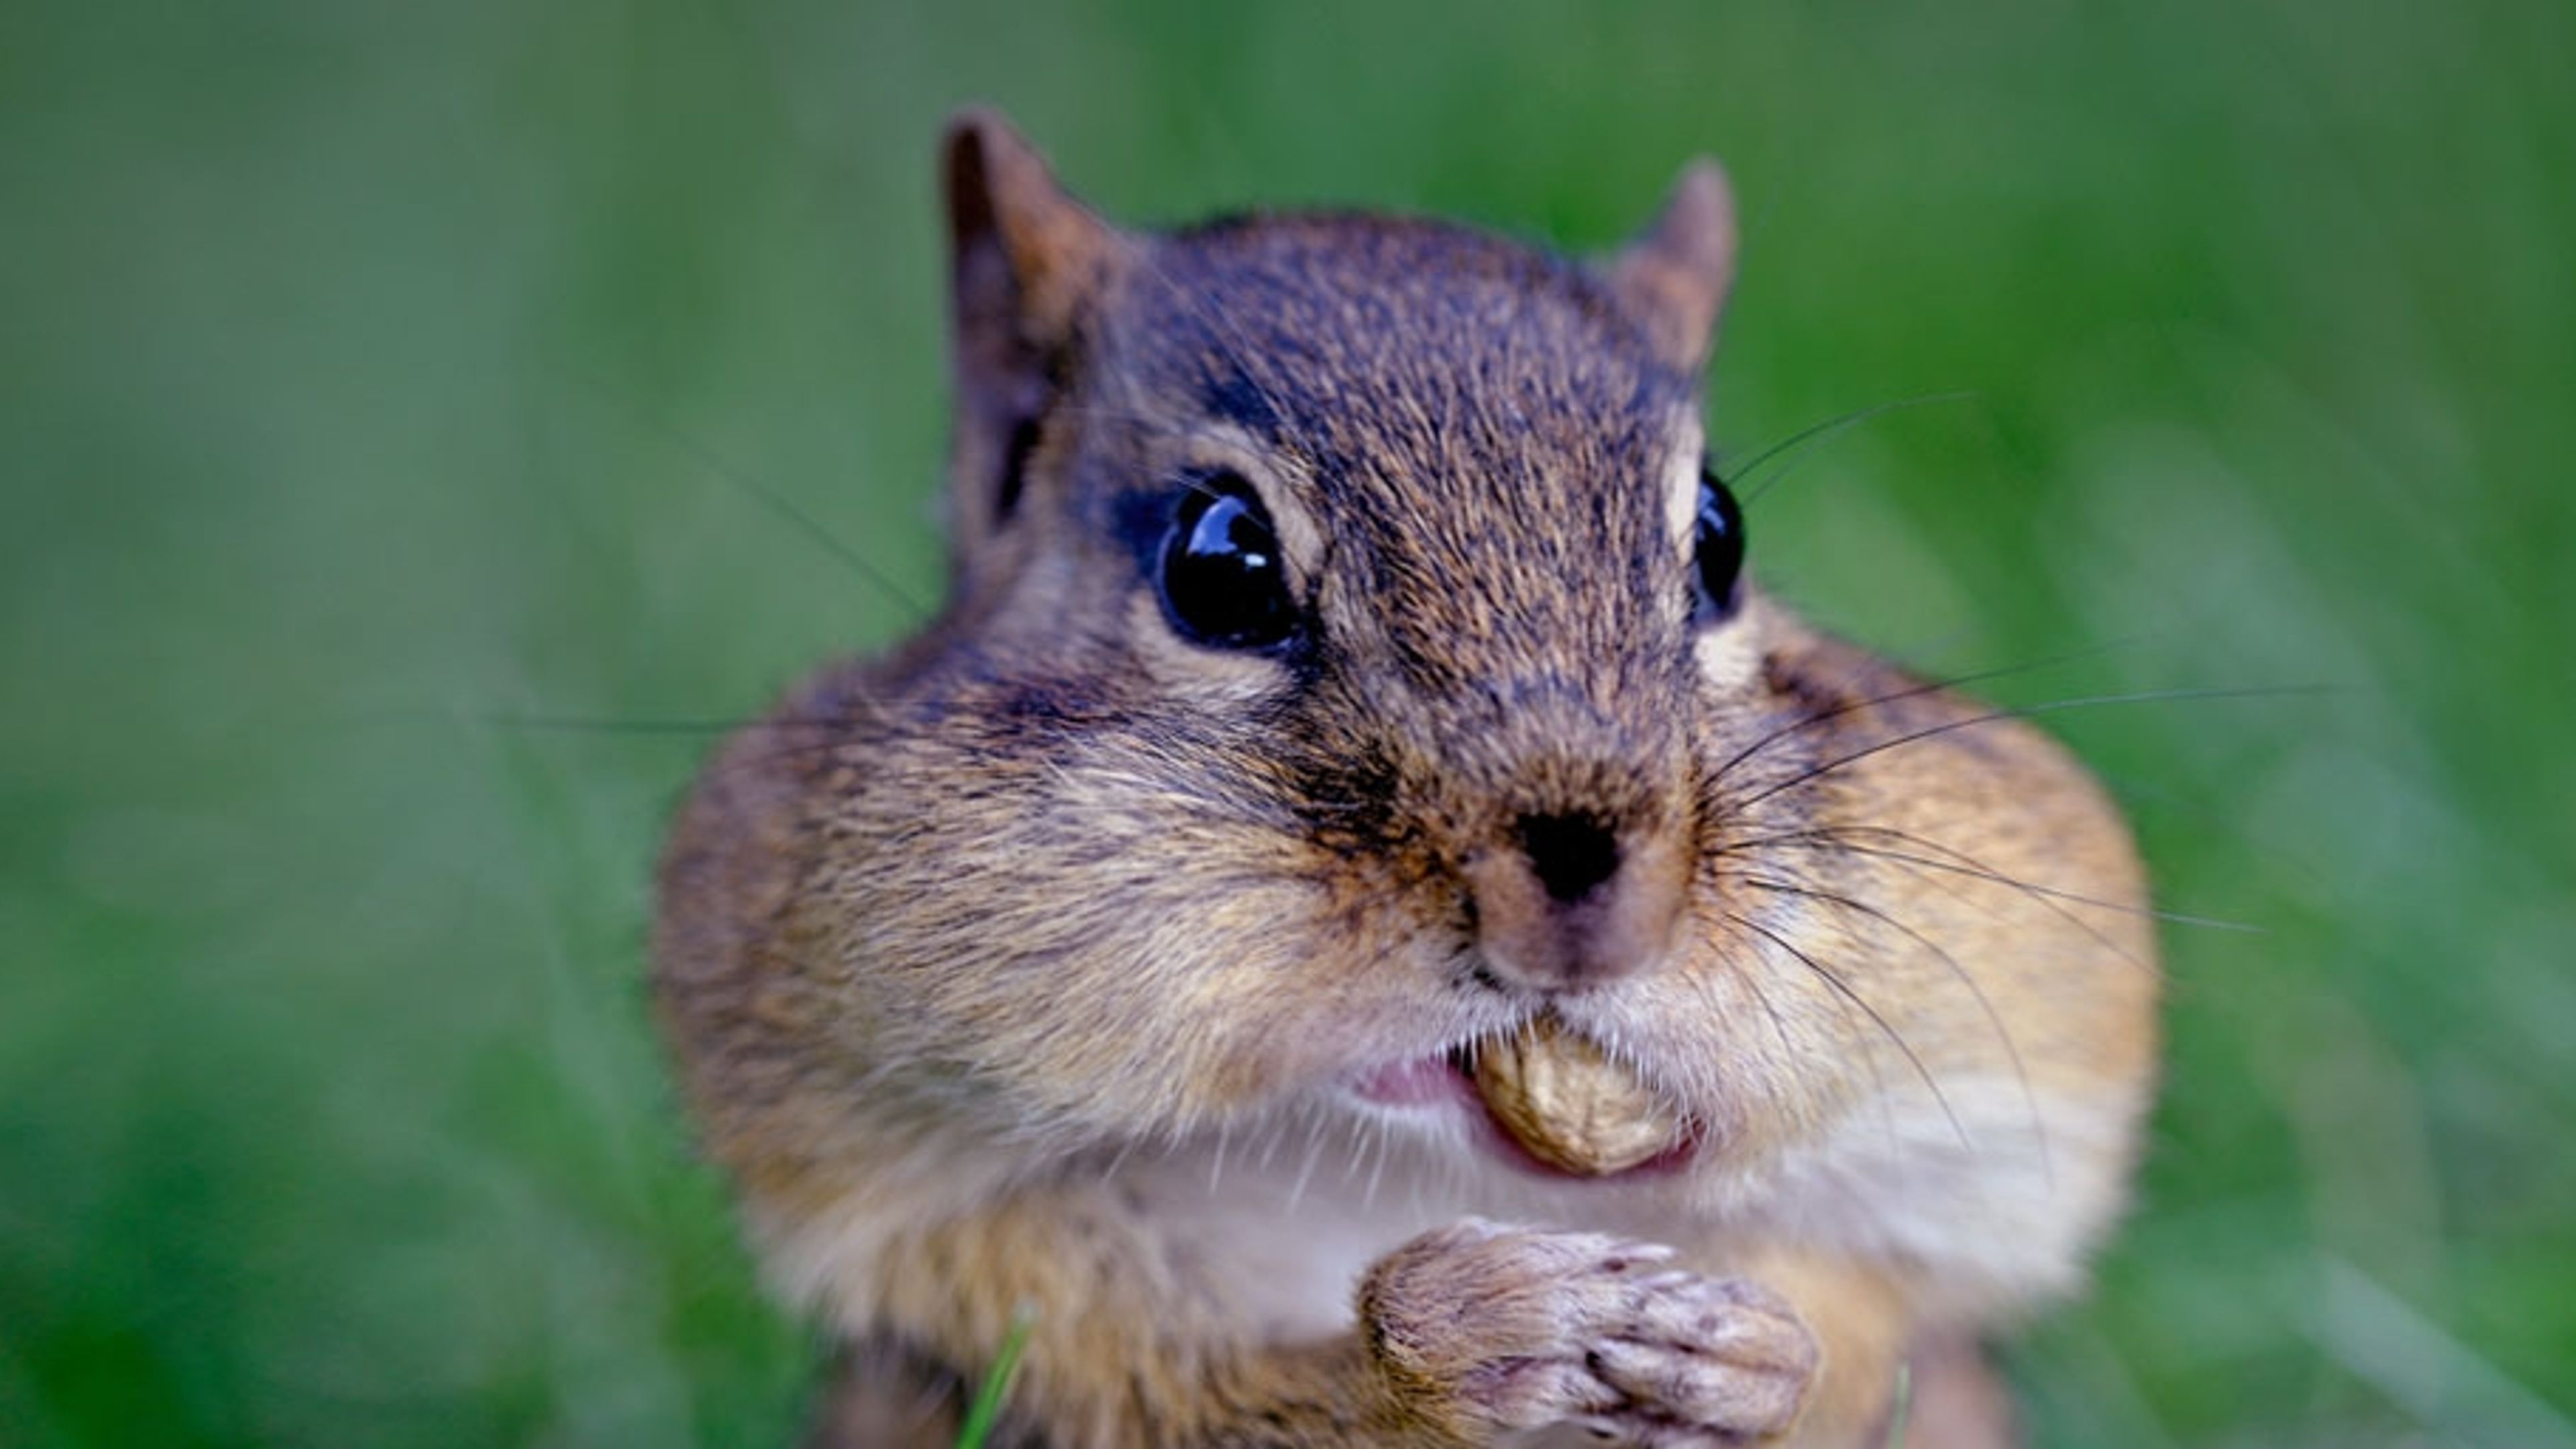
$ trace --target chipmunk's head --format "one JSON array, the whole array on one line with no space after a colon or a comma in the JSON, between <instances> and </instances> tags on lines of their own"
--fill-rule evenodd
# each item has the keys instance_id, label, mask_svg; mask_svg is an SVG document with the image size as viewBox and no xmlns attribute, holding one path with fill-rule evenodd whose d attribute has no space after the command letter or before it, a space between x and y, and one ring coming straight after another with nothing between
<instances>
[{"instance_id":1,"label":"chipmunk's head","mask_svg":"<svg viewBox=\"0 0 2576 1449\"><path fill-rule=\"evenodd\" d=\"M1239 747L1272 778L1262 803L1348 863L1421 884L1408 907L1460 932L1462 966L1517 989L1580 989L1654 967L1674 945L1695 853L1689 699L1741 607L1742 518L1708 467L1697 408L1699 369L1733 262L1729 197L1713 165L1690 169L1659 224L1598 270L1456 226L1361 216L1251 217L1157 238L1122 235L1064 195L1016 136L978 117L952 135L948 178L957 244L960 412L952 508L961 586L986 648L1158 697L1154 725Z\"/></svg>"}]
</instances>

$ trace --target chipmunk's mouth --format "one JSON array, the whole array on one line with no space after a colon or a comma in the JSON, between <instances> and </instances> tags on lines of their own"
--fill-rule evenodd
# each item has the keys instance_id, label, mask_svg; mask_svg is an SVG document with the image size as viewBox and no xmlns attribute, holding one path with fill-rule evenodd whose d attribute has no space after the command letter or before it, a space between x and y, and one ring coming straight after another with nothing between
<instances>
[{"instance_id":1,"label":"chipmunk's mouth","mask_svg":"<svg viewBox=\"0 0 2576 1449\"><path fill-rule=\"evenodd\" d=\"M1361 1071L1347 1082L1352 1095L1371 1107L1396 1113L1451 1118L1461 1122L1476 1149L1525 1175L1560 1182L1609 1183L1648 1179L1681 1171L1694 1159L1705 1136L1694 1122L1675 1134L1671 1143L1644 1159L1609 1170L1578 1171L1531 1149L1479 1085L1475 1064L1477 1047L1470 1043L1440 1054L1380 1064Z\"/></svg>"}]
</instances>

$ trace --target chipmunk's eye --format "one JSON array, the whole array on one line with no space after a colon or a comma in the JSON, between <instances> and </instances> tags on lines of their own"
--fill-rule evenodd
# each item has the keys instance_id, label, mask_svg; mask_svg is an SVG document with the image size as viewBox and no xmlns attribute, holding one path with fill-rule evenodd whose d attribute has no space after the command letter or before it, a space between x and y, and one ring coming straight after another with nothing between
<instances>
[{"instance_id":1,"label":"chipmunk's eye","mask_svg":"<svg viewBox=\"0 0 2576 1449\"><path fill-rule=\"evenodd\" d=\"M1238 475L1226 471L1193 483L1176 512L1160 553L1158 586L1168 617L1181 634L1197 643L1225 649L1258 650L1281 642L1293 626L1294 614L1274 529L1251 486Z\"/></svg>"},{"instance_id":2,"label":"chipmunk's eye","mask_svg":"<svg viewBox=\"0 0 2576 1449\"><path fill-rule=\"evenodd\" d=\"M1700 476L1694 540L1694 624L1705 625L1721 622L1732 615L1741 599L1739 583L1745 550L1745 527L1739 504L1712 466L1704 463Z\"/></svg>"}]
</instances>

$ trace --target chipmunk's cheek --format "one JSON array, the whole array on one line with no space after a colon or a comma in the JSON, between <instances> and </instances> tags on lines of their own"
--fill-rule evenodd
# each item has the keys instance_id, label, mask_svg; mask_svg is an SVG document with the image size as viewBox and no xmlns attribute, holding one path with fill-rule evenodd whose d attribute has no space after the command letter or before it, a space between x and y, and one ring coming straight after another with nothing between
<instances>
[{"instance_id":1,"label":"chipmunk's cheek","mask_svg":"<svg viewBox=\"0 0 2576 1449\"><path fill-rule=\"evenodd\" d=\"M1303 1102L1418 1104L1440 1096L1439 1057L1499 1016L1498 1006L1437 989L1436 968L1398 941L1358 940L1334 925L1274 917L1259 949L1248 939L1210 952L1211 971L1186 995L1185 1010L1200 1025L1205 1082L1221 1097L1206 1104L1219 1110L1255 1110ZM1423 1072L1408 1079L1405 1064L1422 1064Z\"/></svg>"}]
</instances>

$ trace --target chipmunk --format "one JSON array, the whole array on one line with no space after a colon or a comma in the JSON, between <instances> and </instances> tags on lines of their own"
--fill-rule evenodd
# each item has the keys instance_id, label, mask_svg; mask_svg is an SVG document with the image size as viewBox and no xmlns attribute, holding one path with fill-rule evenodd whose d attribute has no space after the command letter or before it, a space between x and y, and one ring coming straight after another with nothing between
<instances>
[{"instance_id":1,"label":"chipmunk","mask_svg":"<svg viewBox=\"0 0 2576 1449\"><path fill-rule=\"evenodd\" d=\"M1907 1444L1990 1445L2015 1432L1981 1338L2071 1287L2121 1205L2154 1075L2156 970L2141 870L2121 818L2076 762L2036 730L1810 629L1746 577L1742 512L1708 457L1700 381L1737 252L1729 187L1713 162L1694 162L1642 235L1594 265L1439 222L1359 214L1245 215L1160 235L1120 231L1070 196L1005 121L977 112L954 122L943 152L953 260L956 415L948 501L954 584L934 623L882 657L827 666L720 748L680 812L660 873L655 998L705 1149L735 1180L750 1237L779 1293L824 1315L844 1346L816 1437L849 1445L950 1443L965 1400L1016 1332L1025 1347L994 1442L1081 1448L1559 1443L1853 1445L1883 1442L1908 1374Z\"/></svg>"}]
</instances>

